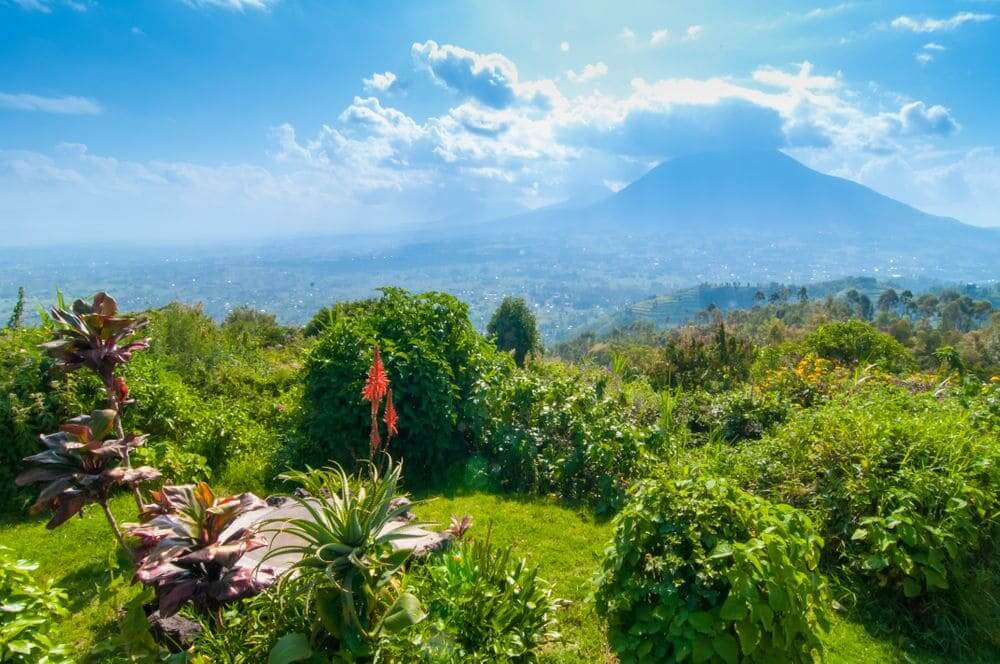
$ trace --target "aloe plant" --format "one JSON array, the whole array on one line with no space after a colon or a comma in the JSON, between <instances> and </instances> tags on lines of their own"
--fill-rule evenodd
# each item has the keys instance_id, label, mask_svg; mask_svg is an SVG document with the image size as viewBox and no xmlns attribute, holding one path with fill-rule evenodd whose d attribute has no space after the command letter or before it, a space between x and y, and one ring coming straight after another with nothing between
<instances>
[{"instance_id":1,"label":"aloe plant","mask_svg":"<svg viewBox=\"0 0 1000 664\"><path fill-rule=\"evenodd\" d=\"M71 419L56 433L39 436L46 450L23 459L29 467L14 479L18 486L46 483L30 511L36 514L47 508L54 513L47 525L49 529L55 528L82 511L86 505L94 503L100 505L118 542L125 551L129 551L115 519L108 506L108 500L113 489L122 484L133 485L159 477L160 473L152 467L129 468L122 464L129 451L143 444L146 437L131 435L104 440L112 431L117 414L111 410L99 410L89 415Z\"/></svg>"},{"instance_id":2,"label":"aloe plant","mask_svg":"<svg viewBox=\"0 0 1000 664\"><path fill-rule=\"evenodd\" d=\"M161 616L168 617L189 601L199 608L217 616L222 603L253 595L272 584L276 578L272 569L239 564L247 552L266 546L266 542L251 529L231 529L236 519L247 512L265 507L265 502L252 493L221 497L216 495L206 483L195 485L165 486L159 491L152 492L153 502L146 506L141 516L144 524L129 526L128 533L140 540L137 580L155 589Z\"/></svg>"},{"instance_id":3,"label":"aloe plant","mask_svg":"<svg viewBox=\"0 0 1000 664\"><path fill-rule=\"evenodd\" d=\"M308 518L269 522L267 532L291 534L293 543L271 548L262 561L286 554L299 557L290 573L299 576L316 608L319 624L337 640L341 648L354 657L369 657L380 635L399 631L422 620L424 615L417 597L400 588L399 575L412 550L405 548L395 549L392 543L420 536L419 524L406 523L398 518L411 506L407 501L393 502L400 485L402 466L387 458L385 473L380 473L374 462L366 464L367 472L352 478L339 466L283 474L280 478L301 484L310 497L288 496L308 513Z\"/></svg>"}]
</instances>

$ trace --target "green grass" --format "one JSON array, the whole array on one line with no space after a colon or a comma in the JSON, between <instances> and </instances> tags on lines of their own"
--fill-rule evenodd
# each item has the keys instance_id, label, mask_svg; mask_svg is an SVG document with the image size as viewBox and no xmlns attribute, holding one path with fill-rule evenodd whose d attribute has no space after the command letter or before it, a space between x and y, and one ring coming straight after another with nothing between
<instances>
[{"instance_id":1,"label":"green grass","mask_svg":"<svg viewBox=\"0 0 1000 664\"><path fill-rule=\"evenodd\" d=\"M553 584L555 595L571 602L559 615L563 643L548 647L542 662L616 662L607 644L603 627L587 598L591 590L591 578L612 531L611 523L596 521L588 512L575 510L543 498L524 498L478 493L436 497L414 508L420 520L446 525L451 515L471 514L476 520L470 535L483 538L490 529L495 543L514 546L518 552L540 567L541 576ZM59 635L86 662L87 654L118 627L121 606L139 591L129 583L128 567L118 554L100 509L90 507L83 519L75 519L54 531L46 531L43 520L0 519L0 540L22 557L39 562L39 575L56 580L70 595L71 616L60 626ZM900 647L894 640L869 633L864 626L843 616L835 616L830 633L826 637L827 661L836 664L860 662L879 664L904 661L920 664L942 663L947 660ZM112 507L121 522L135 519L135 510L129 495L115 498ZM109 572L109 564L118 568L115 572Z\"/></svg>"}]
</instances>

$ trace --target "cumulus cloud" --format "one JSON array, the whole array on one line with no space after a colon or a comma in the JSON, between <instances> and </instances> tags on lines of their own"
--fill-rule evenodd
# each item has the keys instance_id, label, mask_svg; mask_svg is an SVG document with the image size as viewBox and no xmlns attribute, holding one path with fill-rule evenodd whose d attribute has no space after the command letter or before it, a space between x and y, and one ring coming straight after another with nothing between
<instances>
[{"instance_id":1,"label":"cumulus cloud","mask_svg":"<svg viewBox=\"0 0 1000 664\"><path fill-rule=\"evenodd\" d=\"M685 35L685 40L690 41L696 40L702 36L704 32L704 27L700 25L692 25L687 28Z\"/></svg>"},{"instance_id":2,"label":"cumulus cloud","mask_svg":"<svg viewBox=\"0 0 1000 664\"><path fill-rule=\"evenodd\" d=\"M995 15L983 13L961 12L949 18L940 19L924 17L920 18L903 15L896 18L890 23L891 27L900 30L906 30L918 33L928 33L942 31L950 31L960 27L966 23L979 23L992 20Z\"/></svg>"},{"instance_id":3,"label":"cumulus cloud","mask_svg":"<svg viewBox=\"0 0 1000 664\"><path fill-rule=\"evenodd\" d=\"M934 56L929 53L923 52L919 52L914 55L917 62L923 65L928 64L934 60Z\"/></svg>"},{"instance_id":4,"label":"cumulus cloud","mask_svg":"<svg viewBox=\"0 0 1000 664\"><path fill-rule=\"evenodd\" d=\"M929 42L923 45L923 50L934 51L944 51L947 49L943 45L933 42Z\"/></svg>"},{"instance_id":5,"label":"cumulus cloud","mask_svg":"<svg viewBox=\"0 0 1000 664\"><path fill-rule=\"evenodd\" d=\"M84 97L73 96L49 97L23 93L0 93L0 108L5 108L26 111L33 111L58 114L80 114L95 115L102 113L102 107L94 100Z\"/></svg>"},{"instance_id":6,"label":"cumulus cloud","mask_svg":"<svg viewBox=\"0 0 1000 664\"><path fill-rule=\"evenodd\" d=\"M426 67L436 81L445 86L493 108L504 108L513 104L517 97L515 87L518 81L518 72L513 62L498 53L480 54L460 47L449 45L439 46L433 39L422 43L413 43L412 54L417 61Z\"/></svg>"},{"instance_id":7,"label":"cumulus cloud","mask_svg":"<svg viewBox=\"0 0 1000 664\"><path fill-rule=\"evenodd\" d=\"M369 78L364 78L362 82L365 90L375 92L387 92L393 87L397 79L396 75L392 71L387 71L383 73L375 73Z\"/></svg>"},{"instance_id":8,"label":"cumulus cloud","mask_svg":"<svg viewBox=\"0 0 1000 664\"><path fill-rule=\"evenodd\" d=\"M559 46L560 46L560 51L565 53L569 51L570 49L570 45L568 41L562 41Z\"/></svg>"},{"instance_id":9,"label":"cumulus cloud","mask_svg":"<svg viewBox=\"0 0 1000 664\"><path fill-rule=\"evenodd\" d=\"M947 136L955 133L960 130L960 125L953 117L949 109L940 105L927 106L923 101L914 101L904 105L898 113L887 115L883 114L902 134L913 135L936 135Z\"/></svg>"},{"instance_id":10,"label":"cumulus cloud","mask_svg":"<svg viewBox=\"0 0 1000 664\"><path fill-rule=\"evenodd\" d=\"M518 69L513 62L499 53L482 54L452 45L438 45L433 39L422 43L413 43L411 50L414 59L427 70L438 83L464 96L495 109L503 109L519 103L526 103L545 110L550 109L558 96L558 90L548 81L519 82Z\"/></svg>"},{"instance_id":11,"label":"cumulus cloud","mask_svg":"<svg viewBox=\"0 0 1000 664\"><path fill-rule=\"evenodd\" d=\"M596 79L605 76L609 71L607 65L603 62L597 62L597 63L585 65L579 73L572 70L567 70L566 74L568 79L575 83L581 83Z\"/></svg>"},{"instance_id":12,"label":"cumulus cloud","mask_svg":"<svg viewBox=\"0 0 1000 664\"><path fill-rule=\"evenodd\" d=\"M636 34L630 27L626 26L619 34L619 36L626 44L630 46L634 46L636 42Z\"/></svg>"}]
</instances>

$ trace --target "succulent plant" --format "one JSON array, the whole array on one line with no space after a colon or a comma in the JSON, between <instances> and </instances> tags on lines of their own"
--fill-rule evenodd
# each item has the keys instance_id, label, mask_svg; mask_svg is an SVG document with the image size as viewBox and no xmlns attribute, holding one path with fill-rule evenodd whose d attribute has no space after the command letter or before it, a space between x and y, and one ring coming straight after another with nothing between
<instances>
[{"instance_id":1,"label":"succulent plant","mask_svg":"<svg viewBox=\"0 0 1000 664\"><path fill-rule=\"evenodd\" d=\"M149 323L147 319L133 316L119 316L117 302L105 292L98 292L90 303L76 299L70 311L54 306L51 311L52 318L58 325L54 340L42 344L42 348L56 360L56 368L65 371L73 371L82 367L90 368L100 375L107 385L112 383L114 371L117 366L130 360L134 352L148 348L149 340L132 338Z\"/></svg>"},{"instance_id":2,"label":"succulent plant","mask_svg":"<svg viewBox=\"0 0 1000 664\"><path fill-rule=\"evenodd\" d=\"M29 467L14 480L18 486L46 483L30 511L36 514L47 508L54 513L47 525L49 529L55 528L82 511L86 505L94 503L101 505L118 540L127 551L118 528L106 504L113 489L120 485L133 485L159 477L160 472L151 467L129 468L122 464L128 451L144 444L145 437L130 434L122 438L105 439L113 430L116 414L114 410L99 410L89 415L71 419L57 432L39 437L46 450L23 459Z\"/></svg>"},{"instance_id":3,"label":"succulent plant","mask_svg":"<svg viewBox=\"0 0 1000 664\"><path fill-rule=\"evenodd\" d=\"M202 610L215 612L223 603L255 594L273 583L276 578L272 569L238 564L246 553L267 544L250 529L230 529L237 518L247 512L265 507L266 503L252 493L221 497L217 496L206 483L195 485L164 486L160 491L151 492L153 503L146 506L141 516L144 524L128 527L128 533L139 539L139 560L135 579L156 589L160 616L169 617L189 600Z\"/></svg>"}]
</instances>

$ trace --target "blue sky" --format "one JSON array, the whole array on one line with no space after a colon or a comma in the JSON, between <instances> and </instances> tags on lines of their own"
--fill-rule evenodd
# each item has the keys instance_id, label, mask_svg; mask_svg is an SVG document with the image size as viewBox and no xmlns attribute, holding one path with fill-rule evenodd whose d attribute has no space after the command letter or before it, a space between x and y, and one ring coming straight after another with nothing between
<instances>
[{"instance_id":1,"label":"blue sky","mask_svg":"<svg viewBox=\"0 0 1000 664\"><path fill-rule=\"evenodd\" d=\"M1000 134L1000 2L849 2L839 3L579 2L326 2L299 0L150 0L136 3L89 0L0 0L0 226L11 243L39 243L81 227L154 239L387 228L443 218L499 215L619 188L664 159L689 151L745 147L782 149L816 169L855 180L920 208L980 225L1000 225Z\"/></svg>"}]
</instances>

